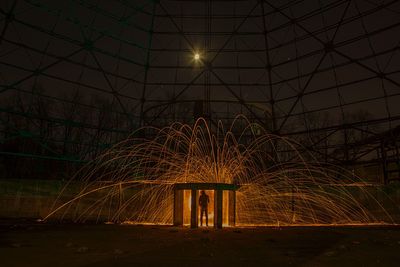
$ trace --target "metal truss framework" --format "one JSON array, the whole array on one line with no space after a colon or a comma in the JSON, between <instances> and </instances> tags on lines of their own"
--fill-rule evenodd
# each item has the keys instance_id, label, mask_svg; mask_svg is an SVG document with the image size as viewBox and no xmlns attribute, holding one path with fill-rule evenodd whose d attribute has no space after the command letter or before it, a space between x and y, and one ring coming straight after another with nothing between
<instances>
[{"instance_id":1,"label":"metal truss framework","mask_svg":"<svg viewBox=\"0 0 400 267\"><path fill-rule=\"evenodd\" d=\"M57 1L39 0L4 0L0 8L0 124L2 148L0 152L4 157L29 157L74 161L88 160L141 126L164 126L176 121L191 123L198 117L205 117L213 128L221 120L228 124L240 113L276 134L294 138L321 160L354 166L364 163L378 162L384 171L385 182L389 180L388 172L400 174L397 131L400 117L400 54L400 3L394 0L375 1L367 0L285 0L194 0L190 1L176 0L71 0L61 4ZM27 148L16 147L15 143L24 143ZM200 54L200 60L193 60L194 53ZM394 171L387 170L397 165Z\"/></svg>"}]
</instances>

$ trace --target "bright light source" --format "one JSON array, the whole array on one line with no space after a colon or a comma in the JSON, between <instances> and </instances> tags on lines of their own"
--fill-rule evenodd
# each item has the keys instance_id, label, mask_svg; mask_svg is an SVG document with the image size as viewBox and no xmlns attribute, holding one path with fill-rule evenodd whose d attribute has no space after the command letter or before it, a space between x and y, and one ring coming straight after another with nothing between
<instances>
[{"instance_id":1,"label":"bright light source","mask_svg":"<svg viewBox=\"0 0 400 267\"><path fill-rule=\"evenodd\" d=\"M195 52L194 58L195 60L199 60L200 58L200 54L196 53Z\"/></svg>"}]
</instances>

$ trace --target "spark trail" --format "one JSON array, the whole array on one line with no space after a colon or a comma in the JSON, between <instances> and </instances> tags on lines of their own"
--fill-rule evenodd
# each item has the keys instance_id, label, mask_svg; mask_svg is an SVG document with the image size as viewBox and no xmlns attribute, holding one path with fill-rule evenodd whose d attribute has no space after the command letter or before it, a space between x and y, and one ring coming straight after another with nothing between
<instances>
[{"instance_id":1,"label":"spark trail","mask_svg":"<svg viewBox=\"0 0 400 267\"><path fill-rule=\"evenodd\" d=\"M194 126L177 123L161 129L147 128L145 131L154 133L151 139L132 137L117 144L81 169L66 185L55 202L51 211L44 219L60 218L82 221L91 220L121 222L126 221L135 223L172 224L173 187L174 183L226 183L240 185L237 194L237 225L272 225L367 224L384 222L389 223L393 222L382 206L371 194L363 181L340 167L320 164L311 154L302 152L301 145L292 140L267 133L263 128L239 117L227 130L220 122L218 128L213 134L204 119L199 119ZM375 215L377 211L380 215L378 220Z\"/></svg>"}]
</instances>

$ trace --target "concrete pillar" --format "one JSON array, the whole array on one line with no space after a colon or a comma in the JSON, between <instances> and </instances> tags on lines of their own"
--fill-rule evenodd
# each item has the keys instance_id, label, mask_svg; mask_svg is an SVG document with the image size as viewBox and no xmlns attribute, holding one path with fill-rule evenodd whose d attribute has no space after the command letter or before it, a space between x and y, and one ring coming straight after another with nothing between
<instances>
[{"instance_id":1,"label":"concrete pillar","mask_svg":"<svg viewBox=\"0 0 400 267\"><path fill-rule=\"evenodd\" d=\"M214 227L220 229L222 228L223 218L222 219L223 213L223 191L221 190L214 190Z\"/></svg>"},{"instance_id":2,"label":"concrete pillar","mask_svg":"<svg viewBox=\"0 0 400 267\"><path fill-rule=\"evenodd\" d=\"M183 195L184 191L182 190L180 190L174 189L174 200L173 219L173 225L176 226L182 226L183 224L183 207L184 199Z\"/></svg>"},{"instance_id":3,"label":"concrete pillar","mask_svg":"<svg viewBox=\"0 0 400 267\"><path fill-rule=\"evenodd\" d=\"M192 189L191 192L191 225L190 223L191 228L197 228L198 226L198 195L197 190Z\"/></svg>"},{"instance_id":4,"label":"concrete pillar","mask_svg":"<svg viewBox=\"0 0 400 267\"><path fill-rule=\"evenodd\" d=\"M229 218L228 222L229 226L235 226L236 222L236 191L232 190L230 191L229 192L229 201L228 206L229 204L229 208L228 215L229 213Z\"/></svg>"}]
</instances>

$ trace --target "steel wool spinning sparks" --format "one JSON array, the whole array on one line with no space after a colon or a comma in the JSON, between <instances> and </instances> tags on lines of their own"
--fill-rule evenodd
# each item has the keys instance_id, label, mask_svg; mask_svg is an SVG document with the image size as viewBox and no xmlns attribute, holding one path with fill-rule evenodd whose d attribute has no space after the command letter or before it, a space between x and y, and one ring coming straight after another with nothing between
<instances>
[{"instance_id":1,"label":"steel wool spinning sparks","mask_svg":"<svg viewBox=\"0 0 400 267\"><path fill-rule=\"evenodd\" d=\"M61 192L51 211L44 219L63 218L78 221L90 220L138 223L173 224L174 185L189 183L227 184L237 186L236 197L236 225L304 225L327 224L364 224L384 222L391 223L392 219L385 211L378 201L372 197L361 180L337 166L324 166L315 161L310 154L299 153L300 145L289 139L266 133L260 126L249 123L242 118L233 123L228 130L224 129L221 123L214 135L205 121L200 118L193 127L177 123L162 129L146 129L155 133L151 139L132 137L116 145L80 170ZM377 219L373 210L385 215ZM185 202L191 197L185 193ZM242 129L237 136L238 129Z\"/></svg>"}]
</instances>

